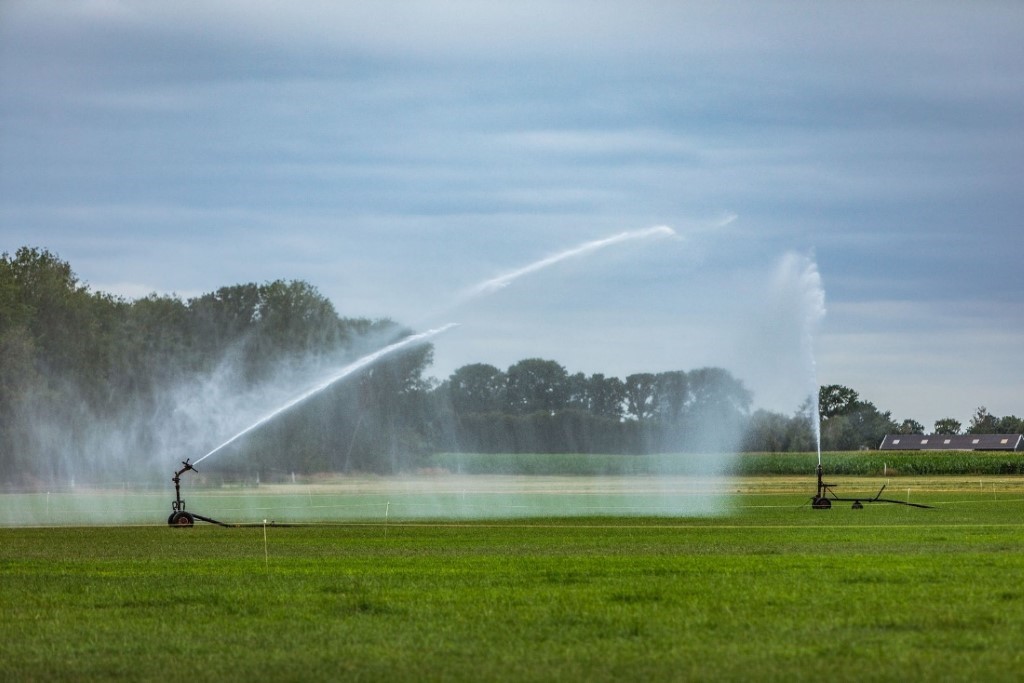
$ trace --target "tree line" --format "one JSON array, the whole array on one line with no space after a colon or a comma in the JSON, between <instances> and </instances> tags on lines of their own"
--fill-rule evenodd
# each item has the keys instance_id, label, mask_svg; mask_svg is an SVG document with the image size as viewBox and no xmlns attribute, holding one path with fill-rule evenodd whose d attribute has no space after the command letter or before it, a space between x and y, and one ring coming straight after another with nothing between
<instances>
[{"instance_id":1,"label":"tree line","mask_svg":"<svg viewBox=\"0 0 1024 683\"><path fill-rule=\"evenodd\" d=\"M46 250L26 247L0 257L0 484L70 479L105 480L114 472L138 471L197 456L252 418L322 371L348 362L411 333L392 321L342 317L314 287L298 280L229 286L190 299L153 295L132 301L90 290L59 257ZM421 456L437 452L572 453L634 454L728 450L805 451L816 449L810 403L791 416L751 409L752 397L741 381L722 368L633 374L621 379L601 374L571 374L557 361L535 358L520 361L504 369L483 363L466 364L441 381L424 375L432 362L432 346L424 345L393 354L346 381L337 383L268 423L210 463L217 468L390 472L414 467ZM924 432L913 419L898 423L846 386L821 387L819 398L822 447L827 450L875 449L885 434ZM967 432L1021 432L1024 424L1018 417L995 417L980 407ZM935 424L939 433L960 433L962 426L950 417Z\"/></svg>"}]
</instances>

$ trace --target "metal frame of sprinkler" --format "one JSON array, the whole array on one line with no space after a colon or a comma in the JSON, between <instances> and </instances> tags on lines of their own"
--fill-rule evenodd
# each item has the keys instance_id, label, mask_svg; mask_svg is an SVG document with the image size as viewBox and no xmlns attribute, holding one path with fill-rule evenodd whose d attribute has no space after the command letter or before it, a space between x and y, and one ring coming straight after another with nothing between
<instances>
[{"instance_id":1,"label":"metal frame of sprinkler","mask_svg":"<svg viewBox=\"0 0 1024 683\"><path fill-rule=\"evenodd\" d=\"M820 463L816 467L817 481L817 490L811 501L811 508L818 510L824 510L831 509L833 502L852 502L852 509L862 509L864 503L888 503L933 510L932 506L893 499L880 498L886 487L884 483L878 493L873 497L867 497L849 498L836 496L833 490L836 484L823 482L823 469Z\"/></svg>"},{"instance_id":2,"label":"metal frame of sprinkler","mask_svg":"<svg viewBox=\"0 0 1024 683\"><path fill-rule=\"evenodd\" d=\"M172 480L175 486L175 491L176 497L172 504L172 512L168 519L168 525L172 527L185 528L194 526L195 521L199 520L226 527L230 525L205 516L188 512L185 509L185 502L181 499L180 490L180 478L183 473L189 470L197 471L193 465L187 459L182 463L183 467L175 472Z\"/></svg>"}]
</instances>

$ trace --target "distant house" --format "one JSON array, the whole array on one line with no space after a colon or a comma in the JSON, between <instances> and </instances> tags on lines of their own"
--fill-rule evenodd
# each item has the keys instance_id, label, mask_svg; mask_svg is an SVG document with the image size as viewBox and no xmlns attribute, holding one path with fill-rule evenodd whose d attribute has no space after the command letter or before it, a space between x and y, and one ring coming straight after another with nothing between
<instances>
[{"instance_id":1,"label":"distant house","mask_svg":"<svg viewBox=\"0 0 1024 683\"><path fill-rule=\"evenodd\" d=\"M972 450L995 451L1013 451L1024 450L1024 434L982 434L948 435L938 434L926 435L914 434L910 435L902 434L891 434L885 436L878 450Z\"/></svg>"}]
</instances>

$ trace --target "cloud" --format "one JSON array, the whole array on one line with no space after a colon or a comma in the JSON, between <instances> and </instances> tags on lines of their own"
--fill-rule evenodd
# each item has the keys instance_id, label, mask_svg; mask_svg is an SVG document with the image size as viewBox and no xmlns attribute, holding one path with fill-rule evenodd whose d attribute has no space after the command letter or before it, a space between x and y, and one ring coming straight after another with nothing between
<instances>
[{"instance_id":1,"label":"cloud","mask_svg":"<svg viewBox=\"0 0 1024 683\"><path fill-rule=\"evenodd\" d=\"M786 251L815 252L831 308L823 336L860 350L849 357L833 349L821 358L822 376L853 386L876 382L872 359L889 333L899 348L934 344L927 336L968 329L981 340L1024 334L1007 314L1022 297L1019 161L1023 152L1022 5L828 3L809 12L806 2L675 3L475 2L278 3L262 0L191 4L102 1L13 1L0 8L0 234L5 250L32 243L58 251L86 280L122 291L207 291L223 285L280 278L307 279L333 300L341 313L419 322L447 305L465 288L576 245L646 225L672 224L686 242L661 241L656 251L621 247L537 273L468 310L467 327L443 342L463 345L451 358L473 359L500 347L509 356L543 354L596 372L728 362L751 369L785 362L786 343L744 346L777 261ZM954 366L971 351L969 335L953 335L949 346L936 346L935 367ZM890 381L911 385L924 367L912 363L901 376L893 362ZM765 397L777 387L750 374ZM1015 356L992 355L993 367L1014 362ZM1008 354L1008 345L993 343L992 354Z\"/></svg>"}]
</instances>

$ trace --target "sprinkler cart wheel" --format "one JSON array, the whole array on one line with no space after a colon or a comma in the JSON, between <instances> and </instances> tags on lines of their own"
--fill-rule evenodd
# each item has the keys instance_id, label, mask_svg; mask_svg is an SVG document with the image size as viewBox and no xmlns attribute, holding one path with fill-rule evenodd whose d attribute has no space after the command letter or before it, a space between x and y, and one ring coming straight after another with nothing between
<instances>
[{"instance_id":1,"label":"sprinkler cart wheel","mask_svg":"<svg viewBox=\"0 0 1024 683\"><path fill-rule=\"evenodd\" d=\"M812 508L820 510L826 510L831 508L831 501L827 498L823 496L817 496L812 499Z\"/></svg>"},{"instance_id":2,"label":"sprinkler cart wheel","mask_svg":"<svg viewBox=\"0 0 1024 683\"><path fill-rule=\"evenodd\" d=\"M182 511L172 513L168 523L173 527L178 527L178 528L194 526L195 520L192 514Z\"/></svg>"}]
</instances>

